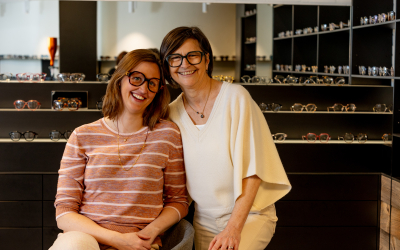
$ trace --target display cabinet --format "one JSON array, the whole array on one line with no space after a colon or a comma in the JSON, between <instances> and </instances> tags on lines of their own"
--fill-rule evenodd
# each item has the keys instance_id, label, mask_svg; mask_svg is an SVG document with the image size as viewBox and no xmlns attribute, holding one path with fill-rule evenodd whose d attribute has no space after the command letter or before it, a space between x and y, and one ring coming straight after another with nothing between
<instances>
[{"instance_id":1,"label":"display cabinet","mask_svg":"<svg viewBox=\"0 0 400 250\"><path fill-rule=\"evenodd\" d=\"M242 32L241 37L241 51L240 74L241 76L246 75L254 75L256 70L256 60L257 26L257 4L245 4L244 7L244 11L243 16L241 22Z\"/></svg>"},{"instance_id":2,"label":"display cabinet","mask_svg":"<svg viewBox=\"0 0 400 250\"><path fill-rule=\"evenodd\" d=\"M393 215L399 214L399 197L397 192L400 161L399 156L400 96L397 90L399 66L398 59L395 55L399 45L398 41L397 20L368 25L360 25L361 17L386 13L395 9L396 4L392 1L377 2L354 0L352 6L312 6L274 5L273 76L316 77L321 78L325 76L334 80L344 78L345 84L281 84L275 81L268 84L243 83L257 104L281 104L282 108L277 112L263 111L272 133L287 133L286 141L276 143L278 151L293 187L292 191L285 197L276 203L278 219L276 233L267 249L331 249L397 249L399 245L400 223ZM394 67L395 76L379 76L359 75L359 66ZM338 138L346 133L366 133L368 137L367 143L346 143ZM302 141L302 136L308 133L328 133L332 139L327 143ZM357 105L355 112L328 112L327 108L332 106L336 103ZM294 103L317 105L317 112L295 112L290 110ZM308 69L304 72L295 70L295 65L317 66L318 70L314 72ZM392 111L374 112L373 107L377 104L386 104ZM339 74L338 66L349 66L349 72ZM382 141L383 134L392 134L393 141ZM274 65L290 65L292 70L283 70ZM343 26L329 30L329 23L339 25L341 21ZM325 66L335 66L335 71L324 72ZM304 28L312 28L314 32L303 34ZM327 30L321 30L322 24L327 24ZM302 30L302 34L295 34L296 30Z\"/></svg>"},{"instance_id":3,"label":"display cabinet","mask_svg":"<svg viewBox=\"0 0 400 250\"><path fill-rule=\"evenodd\" d=\"M47 81L39 83L23 83L15 81L10 82L0 82L2 90L0 94L0 116L2 121L0 125L0 211L3 216L0 222L0 239L4 248L46 250L52 245L60 231L56 226L54 204L57 187L59 165L66 143L66 139L61 139L57 142L50 141L49 134L51 130L58 130L62 132L72 130L83 124L92 122L102 117L101 113L96 107L96 102L102 98L108 85L98 82L64 83L53 81ZM51 109L51 91L88 91L88 108L72 111L56 111ZM9 131L17 131L24 132L30 130L38 133L38 138L31 142L27 142L23 138L18 142L12 142L9 136ZM32 99L41 102L41 108L33 111L26 108L20 111L16 110L13 105L14 101L19 99L27 101Z\"/></svg>"}]
</instances>

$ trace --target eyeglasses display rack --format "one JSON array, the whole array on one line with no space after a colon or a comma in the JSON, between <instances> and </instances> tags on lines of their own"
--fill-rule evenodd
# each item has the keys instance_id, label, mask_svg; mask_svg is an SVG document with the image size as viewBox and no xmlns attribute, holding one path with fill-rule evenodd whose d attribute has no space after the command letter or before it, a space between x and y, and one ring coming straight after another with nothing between
<instances>
[{"instance_id":1,"label":"eyeglasses display rack","mask_svg":"<svg viewBox=\"0 0 400 250\"><path fill-rule=\"evenodd\" d=\"M56 226L54 202L57 188L58 172L62 155L67 141L64 137L54 143L49 136L52 130L66 131L73 130L80 125L92 122L102 117L102 113L96 107L96 102L100 100L105 94L107 83L85 81L78 83L64 83L56 81L47 81L35 83L29 83L14 81L1 81L0 104L0 115L1 119L0 128L0 211L4 218L0 220L0 233L5 248L24 249L48 249L61 231ZM67 108L62 111L53 110L51 102L52 96L52 91L80 92L87 91L88 95L87 108L83 108L70 112ZM39 135L30 142L22 138L17 142L13 142L8 134L12 131L33 131ZM15 100L33 100L37 100L41 106L35 110L27 109L17 110L13 104Z\"/></svg>"},{"instance_id":2,"label":"eyeglasses display rack","mask_svg":"<svg viewBox=\"0 0 400 250\"><path fill-rule=\"evenodd\" d=\"M360 24L361 17L389 15L396 5L390 0L378 1L369 1L353 0L353 6L313 6L281 5L274 6L273 55L273 76L311 77L344 78L345 84L308 83L304 84L295 83L289 84L243 84L257 104L266 103L278 103L283 106L278 112L263 111L272 134L286 133L285 141L275 143L293 187L292 192L276 203L278 220L275 234L267 249L273 250L282 249L330 249L386 249L400 243L400 224L393 219L400 216L400 87L395 88L400 82L400 62L395 53L400 47L400 40L397 20L371 24ZM359 75L359 66L394 68L392 76L389 71L384 75ZM327 143L302 141L302 136L308 133L327 133L332 138ZM360 143L355 139L351 144L338 139L348 133L356 134L363 133L368 135L367 143ZM313 103L319 108L314 112L295 112L289 110L294 103L308 104ZM328 112L327 107L331 107L335 104L354 104L358 108L353 112ZM392 111L374 112L373 108L377 104L386 104ZM382 141L383 134L390 134L392 141ZM251 77L257 74L245 72ZM343 72L348 65L349 72Z\"/></svg>"}]
</instances>

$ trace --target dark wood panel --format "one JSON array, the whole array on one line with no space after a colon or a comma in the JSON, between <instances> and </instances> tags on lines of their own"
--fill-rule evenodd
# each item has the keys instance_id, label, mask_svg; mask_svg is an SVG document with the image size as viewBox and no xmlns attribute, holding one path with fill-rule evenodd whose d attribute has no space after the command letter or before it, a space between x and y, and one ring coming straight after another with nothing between
<instances>
[{"instance_id":1,"label":"dark wood panel","mask_svg":"<svg viewBox=\"0 0 400 250\"><path fill-rule=\"evenodd\" d=\"M0 157L1 161L0 168L0 172L56 172L59 170L61 158L64 151L65 145L64 143L15 143L11 142L9 143L0 143Z\"/></svg>"},{"instance_id":2,"label":"dark wood panel","mask_svg":"<svg viewBox=\"0 0 400 250\"><path fill-rule=\"evenodd\" d=\"M390 164L391 156L390 147L378 144L366 144L364 145L352 144L282 144L277 143L276 145L284 167L287 172L299 172L303 173L307 172L322 173L362 173L382 173L390 174L391 170Z\"/></svg>"},{"instance_id":3,"label":"dark wood panel","mask_svg":"<svg viewBox=\"0 0 400 250\"><path fill-rule=\"evenodd\" d=\"M358 200L379 200L379 192L380 188L379 185L380 174L366 175L356 175L334 174L324 175L326 174L289 174L288 176L293 188L282 200L327 200L351 200L355 201Z\"/></svg>"},{"instance_id":4,"label":"dark wood panel","mask_svg":"<svg viewBox=\"0 0 400 250\"><path fill-rule=\"evenodd\" d=\"M42 110L44 108L48 109L52 107L51 100L51 91L88 91L88 107L92 109L96 109L96 102L102 98L106 92L107 84L79 83L56 83L52 82L36 83L27 83L11 82L13 83L2 82L1 87L2 91L0 93L0 108L14 108L13 104L15 100L23 100L27 101L32 99L40 102Z\"/></svg>"},{"instance_id":5,"label":"dark wood panel","mask_svg":"<svg viewBox=\"0 0 400 250\"><path fill-rule=\"evenodd\" d=\"M9 133L12 131L21 131L19 132L32 131L38 133L38 138L49 138L49 133L53 130L57 130L64 132L67 130L73 130L81 125L93 122L103 117L100 111L91 112L69 111L39 111L25 112L2 112L1 117L7 120L7 123L0 123L0 138L10 138ZM64 138L60 140L66 141Z\"/></svg>"},{"instance_id":6,"label":"dark wood panel","mask_svg":"<svg viewBox=\"0 0 400 250\"><path fill-rule=\"evenodd\" d=\"M305 250L303 249L312 250L360 250L377 250L377 227L277 227L275 234L266 250Z\"/></svg>"},{"instance_id":7,"label":"dark wood panel","mask_svg":"<svg viewBox=\"0 0 400 250\"><path fill-rule=\"evenodd\" d=\"M96 80L97 52L96 46L97 34L97 3L94 1L59 1L60 45L60 72L81 73L85 74L87 80Z\"/></svg>"},{"instance_id":8,"label":"dark wood panel","mask_svg":"<svg viewBox=\"0 0 400 250\"><path fill-rule=\"evenodd\" d=\"M43 175L43 200L54 201L57 191L58 175Z\"/></svg>"},{"instance_id":9,"label":"dark wood panel","mask_svg":"<svg viewBox=\"0 0 400 250\"><path fill-rule=\"evenodd\" d=\"M287 227L294 226L304 227L311 226L326 226L330 227L353 226L378 226L378 201L277 201L276 206L278 221L278 225Z\"/></svg>"},{"instance_id":10,"label":"dark wood panel","mask_svg":"<svg viewBox=\"0 0 400 250\"><path fill-rule=\"evenodd\" d=\"M56 227L44 227L43 230L43 250L48 250L53 244L55 240L56 240L59 233L62 233L62 230L61 230Z\"/></svg>"},{"instance_id":11,"label":"dark wood panel","mask_svg":"<svg viewBox=\"0 0 400 250\"><path fill-rule=\"evenodd\" d=\"M43 226L46 227L57 227L57 223L55 217L56 212L54 205L54 201L43 201Z\"/></svg>"},{"instance_id":12,"label":"dark wood panel","mask_svg":"<svg viewBox=\"0 0 400 250\"><path fill-rule=\"evenodd\" d=\"M19 201L17 202L0 202L0 213L2 217L0 221L0 227L8 227L12 228L25 227L42 227L42 201Z\"/></svg>"},{"instance_id":13,"label":"dark wood panel","mask_svg":"<svg viewBox=\"0 0 400 250\"><path fill-rule=\"evenodd\" d=\"M0 194L0 200L6 201L27 200L42 200L42 175L0 175L0 190L4 190Z\"/></svg>"},{"instance_id":14,"label":"dark wood panel","mask_svg":"<svg viewBox=\"0 0 400 250\"><path fill-rule=\"evenodd\" d=\"M30 250L42 250L42 228L27 228L25 229L0 229L0 235L1 249Z\"/></svg>"}]
</instances>

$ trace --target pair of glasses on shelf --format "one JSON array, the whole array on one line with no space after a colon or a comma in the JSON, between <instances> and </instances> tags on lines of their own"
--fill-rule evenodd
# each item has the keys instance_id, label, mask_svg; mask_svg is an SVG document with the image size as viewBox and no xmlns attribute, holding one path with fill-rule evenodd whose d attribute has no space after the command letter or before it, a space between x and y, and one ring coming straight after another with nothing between
<instances>
[{"instance_id":1,"label":"pair of glasses on shelf","mask_svg":"<svg viewBox=\"0 0 400 250\"><path fill-rule=\"evenodd\" d=\"M27 141L33 141L38 135L36 132L32 131L27 131L22 133L18 131L13 131L9 133L9 135L12 141L18 141L22 138L23 138ZM50 139L53 141L57 141L61 139L62 138L66 138L64 139L68 140L73 131L69 130L68 130L63 133L59 131L55 130L52 130L49 135Z\"/></svg>"},{"instance_id":2,"label":"pair of glasses on shelf","mask_svg":"<svg viewBox=\"0 0 400 250\"><path fill-rule=\"evenodd\" d=\"M315 112L317 110L317 106L315 104L311 103L306 105L302 105L301 103L297 103L293 104L293 106L291 106L290 110L296 112L300 113L301 112L304 110L308 112Z\"/></svg>"},{"instance_id":3,"label":"pair of glasses on shelf","mask_svg":"<svg viewBox=\"0 0 400 250\"><path fill-rule=\"evenodd\" d=\"M26 102L23 100L18 100L14 101L14 106L18 111L22 110L26 107L31 110L33 111L40 108L41 104L36 100L30 100Z\"/></svg>"},{"instance_id":4,"label":"pair of glasses on shelf","mask_svg":"<svg viewBox=\"0 0 400 250\"><path fill-rule=\"evenodd\" d=\"M308 133L307 135L303 135L302 138L303 140L307 140L309 142L313 143L317 141L318 140L322 143L328 143L331 138L331 136L330 135L326 133L322 133L318 135L314 133Z\"/></svg>"},{"instance_id":5,"label":"pair of glasses on shelf","mask_svg":"<svg viewBox=\"0 0 400 250\"><path fill-rule=\"evenodd\" d=\"M98 110L102 110L103 102L102 100L98 101L97 100L96 106Z\"/></svg>"},{"instance_id":6,"label":"pair of glasses on shelf","mask_svg":"<svg viewBox=\"0 0 400 250\"><path fill-rule=\"evenodd\" d=\"M22 83L25 82L40 82L45 80L47 75L46 73L17 73L16 76L17 80Z\"/></svg>"},{"instance_id":7,"label":"pair of glasses on shelf","mask_svg":"<svg viewBox=\"0 0 400 250\"><path fill-rule=\"evenodd\" d=\"M351 143L355 140L356 140L360 143L364 143L366 142L368 138L367 134L361 133L360 133L356 136L350 133L345 133L345 135L343 136L338 136L338 140L343 140L347 143Z\"/></svg>"},{"instance_id":8,"label":"pair of glasses on shelf","mask_svg":"<svg viewBox=\"0 0 400 250\"><path fill-rule=\"evenodd\" d=\"M376 104L373 108L373 112L387 112L385 111L391 112L393 111L393 107L392 105L380 104Z\"/></svg>"},{"instance_id":9,"label":"pair of glasses on shelf","mask_svg":"<svg viewBox=\"0 0 400 250\"><path fill-rule=\"evenodd\" d=\"M37 139L38 134L36 132L32 131L27 131L22 133L18 131L13 131L9 133L9 135L12 141L18 141L22 138L25 138L26 141L33 141L36 137Z\"/></svg>"},{"instance_id":10,"label":"pair of glasses on shelf","mask_svg":"<svg viewBox=\"0 0 400 250\"><path fill-rule=\"evenodd\" d=\"M273 103L270 104L260 103L259 106L262 112L263 111L268 111L277 112L282 109L282 105L281 104Z\"/></svg>"},{"instance_id":11,"label":"pair of glasses on shelf","mask_svg":"<svg viewBox=\"0 0 400 250\"><path fill-rule=\"evenodd\" d=\"M272 134L273 140L278 141L283 141L287 138L287 134L283 133L275 133L277 134Z\"/></svg>"},{"instance_id":12,"label":"pair of glasses on shelf","mask_svg":"<svg viewBox=\"0 0 400 250\"><path fill-rule=\"evenodd\" d=\"M384 142L385 143L390 143L388 142L392 141L392 136L389 132L389 134L383 134L382 139Z\"/></svg>"},{"instance_id":13,"label":"pair of glasses on shelf","mask_svg":"<svg viewBox=\"0 0 400 250\"><path fill-rule=\"evenodd\" d=\"M332 106L327 108L327 110L328 112L332 110L334 112L344 112L342 111L350 112L354 112L356 109L356 105L354 104L349 104L345 105L338 103L336 103Z\"/></svg>"},{"instance_id":14,"label":"pair of glasses on shelf","mask_svg":"<svg viewBox=\"0 0 400 250\"><path fill-rule=\"evenodd\" d=\"M57 130L52 130L49 134L50 139L53 141L57 141L61 139L61 138L65 138L67 141L71 135L73 131L69 130L68 130L63 133Z\"/></svg>"},{"instance_id":15,"label":"pair of glasses on shelf","mask_svg":"<svg viewBox=\"0 0 400 250\"><path fill-rule=\"evenodd\" d=\"M52 106L53 110L60 111L61 111L65 108L66 108L71 111L75 111L79 109L82 105L82 101L78 98L67 98L61 97L56 100L54 100Z\"/></svg>"}]
</instances>

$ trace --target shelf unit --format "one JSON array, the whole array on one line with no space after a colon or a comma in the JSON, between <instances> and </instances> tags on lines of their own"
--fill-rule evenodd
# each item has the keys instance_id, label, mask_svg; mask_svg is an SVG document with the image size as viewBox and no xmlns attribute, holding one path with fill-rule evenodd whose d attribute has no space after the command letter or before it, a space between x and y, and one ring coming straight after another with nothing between
<instances>
[{"instance_id":1,"label":"shelf unit","mask_svg":"<svg viewBox=\"0 0 400 250\"><path fill-rule=\"evenodd\" d=\"M257 37L257 14L250 14L252 15L243 16L241 19L241 50L240 74L240 76L247 75L255 75L256 67L249 69L245 67L248 65L256 65L256 54L257 40L254 42L246 42L246 39L252 37ZM257 10L257 4L244 4L244 11L243 15L248 11Z\"/></svg>"},{"instance_id":2,"label":"shelf unit","mask_svg":"<svg viewBox=\"0 0 400 250\"><path fill-rule=\"evenodd\" d=\"M305 210L313 205L318 206L320 200L330 200L329 195L324 195L331 187L332 183L319 183L321 197L303 197L293 189L298 198L290 194L277 203L277 211L283 216L288 216L299 223L285 222L277 225L276 234L267 249L296 249L296 245L286 241L287 237L302 235L301 241L309 249L319 249L321 244L332 243L335 237L341 241L326 248L331 249L389 249L390 240L384 241L391 233L380 228L385 209L381 209L381 175L399 179L400 175L400 90L400 63L400 57L395 56L400 44L397 20L373 25L359 25L360 17L396 10L396 1L386 0L380 2L353 0L353 7L341 6L310 6L280 5L274 7L274 64L295 66L304 64L308 66L317 65L320 72L273 71L273 75L292 76L317 76L344 77L347 84L339 85L311 84L241 84L249 91L256 103L279 103L283 106L280 112L263 112L272 133L287 133L286 141L275 143L290 180L306 183L317 175L325 175L334 178L338 175L356 181L355 173L378 176L378 184L373 186L374 195L369 198L370 204L365 203L357 209L359 213L370 213L369 217L355 222L351 217L352 237L347 237L338 231L344 232L349 224L339 222L351 202L359 202L362 191L349 200L344 193L337 193L339 199L331 202L331 206L335 206L340 213L328 213L322 210L314 210L309 218L313 223L290 217L290 210L284 210L289 199L292 206L300 209L304 212L296 216L304 216ZM313 28L322 24L346 22L350 20L351 27L329 31L324 31L287 37L278 37L278 33L309 27ZM359 65L395 67L395 76L374 76L358 75ZM334 103L356 103L357 109L355 113L329 112L324 110ZM346 133L367 133L368 142L362 145L355 141L351 143L335 140ZM301 141L301 136L310 133L328 133L333 139L327 143ZM318 108L316 112L304 112L298 113L287 110L295 103L314 103ZM379 113L371 112L373 106L378 103L393 105L393 113ZM350 74L338 74L337 66L350 65ZM325 65L337 67L334 74L321 72ZM389 143L381 140L382 134L392 134L393 140ZM315 235L320 235L319 243L315 244ZM381 162L376 160L376 155L385 160ZM333 221L327 222L324 217L331 217ZM369 235L362 238L354 237L356 235ZM359 182L365 188L368 182ZM358 193L349 188L348 193ZM281 238L279 233L286 233ZM392 232L391 241L395 240ZM371 223L364 224L365 220ZM326 236L323 232L331 234Z\"/></svg>"},{"instance_id":3,"label":"shelf unit","mask_svg":"<svg viewBox=\"0 0 400 250\"><path fill-rule=\"evenodd\" d=\"M0 169L0 211L5 219L0 221L0 232L5 248L44 250L50 248L60 231L56 225L54 203L57 187L59 163L67 141L63 138L56 142L49 140L49 131L56 130L62 131L72 130L83 124L92 122L102 117L102 113L96 109L96 102L101 99L105 92L107 84L96 82L85 81L78 83L65 83L57 81L47 81L35 83L30 83L14 81L1 81L0 86L3 91L0 94L0 116L4 122L0 123L0 157L2 161ZM83 108L76 111L55 111L51 109L51 91L88 91L88 108ZM26 100L35 99L41 103L41 108L33 111L26 108L19 111L14 108L13 102L18 99ZM35 131L39 136L29 143L23 138L16 142L11 141L9 131L18 131L23 132L28 130Z\"/></svg>"}]
</instances>

